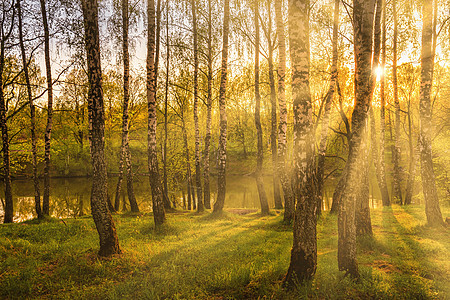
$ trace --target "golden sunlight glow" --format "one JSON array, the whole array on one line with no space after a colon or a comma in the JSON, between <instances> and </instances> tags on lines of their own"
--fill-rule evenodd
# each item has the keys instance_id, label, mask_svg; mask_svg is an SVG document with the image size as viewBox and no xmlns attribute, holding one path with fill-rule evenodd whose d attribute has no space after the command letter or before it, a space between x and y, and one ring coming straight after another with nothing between
<instances>
[{"instance_id":1,"label":"golden sunlight glow","mask_svg":"<svg viewBox=\"0 0 450 300\"><path fill-rule=\"evenodd\" d=\"M380 79L384 72L383 68L382 67L378 67L375 69L375 73L377 77L377 81Z\"/></svg>"}]
</instances>

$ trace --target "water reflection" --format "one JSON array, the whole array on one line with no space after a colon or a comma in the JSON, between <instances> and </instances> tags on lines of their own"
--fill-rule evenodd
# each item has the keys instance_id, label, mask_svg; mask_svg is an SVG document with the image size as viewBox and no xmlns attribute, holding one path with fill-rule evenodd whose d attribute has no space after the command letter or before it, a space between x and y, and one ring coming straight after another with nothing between
<instances>
[{"instance_id":1,"label":"water reflection","mask_svg":"<svg viewBox=\"0 0 450 300\"><path fill-rule=\"evenodd\" d=\"M81 216L86 214L90 214L90 206L91 178L52 178L51 185L50 214L55 217L64 218ZM260 207L258 194L254 177L250 176L234 175L229 175L227 178L227 191L225 203L225 208L238 208L259 209ZM31 180L15 180L13 183L14 221L19 222L36 217L34 209L34 197L33 184ZM148 177L144 176L136 176L134 188L136 197L140 210L144 212L151 212L151 192ZM176 202L177 207L182 207L183 191L186 195L186 187L184 184L171 191L170 196L171 200ZM264 181L270 207L274 207L272 176L264 176ZM333 185L328 185L325 191L323 209L328 211L331 207L331 199L333 191ZM111 177L108 183L109 196L113 201L117 178ZM211 178L211 189L212 193L211 198L215 200L216 194L216 186L217 182L216 178ZM122 200L126 198L126 190L122 190L121 208L125 205L124 210L129 210L129 206L126 201ZM2 183L0 190L0 197L4 197L4 187ZM378 201L371 201L371 207L378 207ZM0 206L0 217L3 221L3 206Z\"/></svg>"}]
</instances>

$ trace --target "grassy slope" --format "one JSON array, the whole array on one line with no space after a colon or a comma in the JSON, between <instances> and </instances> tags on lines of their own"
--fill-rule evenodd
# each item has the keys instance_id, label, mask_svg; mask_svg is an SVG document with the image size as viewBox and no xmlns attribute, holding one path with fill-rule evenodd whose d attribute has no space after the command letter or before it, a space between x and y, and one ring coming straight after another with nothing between
<instances>
[{"instance_id":1,"label":"grassy slope","mask_svg":"<svg viewBox=\"0 0 450 300\"><path fill-rule=\"evenodd\" d=\"M279 285L288 266L292 237L290 228L281 224L282 215L274 215L262 218L255 214L241 216L229 213L220 219L215 219L210 215L199 215L187 213L171 214L168 218L168 225L158 232L154 232L152 217L123 215L115 217L123 254L111 259L99 259L95 254L97 247L97 236L92 220L87 218L65 220L66 224L54 220L37 225L33 223L5 225L0 225L0 298L68 298L121 299L145 298L206 299L229 298L246 299L264 296L275 299L302 298L450 298L450 228L437 230L424 227L423 207L413 206L405 208L396 206L392 208L372 210L375 237L359 240L359 262L362 276L360 282L354 282L337 270L337 234L336 217L325 214L318 224L318 269L314 280L300 287L296 294L287 294Z\"/></svg>"}]
</instances>

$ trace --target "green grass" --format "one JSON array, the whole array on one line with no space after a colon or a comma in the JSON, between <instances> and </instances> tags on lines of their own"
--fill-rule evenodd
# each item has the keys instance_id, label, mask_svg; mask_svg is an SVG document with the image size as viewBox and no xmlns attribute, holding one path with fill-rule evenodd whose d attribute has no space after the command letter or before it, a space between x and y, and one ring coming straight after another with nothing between
<instances>
[{"instance_id":1,"label":"green grass","mask_svg":"<svg viewBox=\"0 0 450 300\"><path fill-rule=\"evenodd\" d=\"M127 299L290 299L294 298L345 299L444 299L450 297L450 233L448 228L432 229L424 226L425 218L422 206L403 207L395 206L389 208L372 210L374 238L360 238L358 258L362 278L358 282L344 276L337 268L337 217L325 213L318 222L318 268L314 279L298 287L298 291L288 292L282 289L281 283L288 266L292 239L291 227L282 224L282 212L277 212L265 218L255 213L242 216L228 213L218 218L209 214L181 213L168 214L168 224L155 232L152 215L116 215L115 219L123 254L107 259L97 258L98 241L93 221L89 218L67 219L63 222L55 219L48 219L41 223L34 221L0 226L0 298Z\"/></svg>"}]
</instances>

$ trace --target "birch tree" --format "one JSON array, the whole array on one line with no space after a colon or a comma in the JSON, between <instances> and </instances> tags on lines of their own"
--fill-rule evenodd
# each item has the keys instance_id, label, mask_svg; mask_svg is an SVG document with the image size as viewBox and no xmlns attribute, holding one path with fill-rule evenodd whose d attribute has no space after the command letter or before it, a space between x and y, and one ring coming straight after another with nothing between
<instances>
[{"instance_id":1,"label":"birch tree","mask_svg":"<svg viewBox=\"0 0 450 300\"><path fill-rule=\"evenodd\" d=\"M379 139L380 143L380 152L378 160L379 162L379 182L381 186L380 188L382 193L382 202L384 206L388 206L391 204L388 190L387 185L386 171L385 154L385 140L386 122L386 118L385 114L386 108L385 79L386 55L386 0L382 0L382 32L381 51L382 55L381 62L381 66L380 66L383 71L381 75L380 82L380 98L381 102L380 123L380 135Z\"/></svg>"},{"instance_id":2,"label":"birch tree","mask_svg":"<svg viewBox=\"0 0 450 300\"><path fill-rule=\"evenodd\" d=\"M11 37L14 32L16 13L14 0L10 1L2 1L1 5L2 11L0 22L0 124L2 136L2 150L3 162L5 190L4 215L4 223L12 223L14 214L12 193L11 174L11 166L9 144L9 138L7 120L7 111L8 109L5 97L4 88L6 84L4 81L4 74L6 61L6 50L9 46Z\"/></svg>"},{"instance_id":3,"label":"birch tree","mask_svg":"<svg viewBox=\"0 0 450 300\"><path fill-rule=\"evenodd\" d=\"M146 83L147 91L148 117L148 126L147 130L148 138L147 148L148 154L148 160L149 178L152 194L152 203L155 226L160 226L165 222L164 199L164 192L161 185L159 174L157 153L156 130L157 121L156 110L156 83L155 60L155 4L154 0L148 0L147 5L147 15L148 19L147 26L147 63L146 67L147 73Z\"/></svg>"},{"instance_id":4,"label":"birch tree","mask_svg":"<svg viewBox=\"0 0 450 300\"><path fill-rule=\"evenodd\" d=\"M206 115L206 128L205 132L203 162L204 172L203 176L204 178L203 182L204 186L204 200L203 200L205 208L209 209L211 208L210 189L210 154L211 132L211 125L212 103L212 92L213 70L212 35L212 0L208 0L208 26L207 49L207 99L206 104L207 110Z\"/></svg>"},{"instance_id":5,"label":"birch tree","mask_svg":"<svg viewBox=\"0 0 450 300\"><path fill-rule=\"evenodd\" d=\"M52 73L50 55L50 37L49 30L45 0L40 0L41 11L43 24L44 34L44 50L46 71L47 87L47 123L45 131L44 140L45 144L44 161L44 184L42 208L42 213L47 216L49 215L50 181L50 171L51 163L50 159L51 145L51 135L53 124L53 92Z\"/></svg>"},{"instance_id":6,"label":"birch tree","mask_svg":"<svg viewBox=\"0 0 450 300\"><path fill-rule=\"evenodd\" d=\"M400 114L400 104L398 94L397 58L398 46L398 33L397 0L392 0L393 12L393 19L394 23L393 34L393 49L392 72L394 104L395 114L395 127L394 142L392 154L393 168L393 198L396 199L399 204L402 204L401 177L401 171L400 166L401 160L400 137L400 127L401 123Z\"/></svg>"},{"instance_id":7,"label":"birch tree","mask_svg":"<svg viewBox=\"0 0 450 300\"><path fill-rule=\"evenodd\" d=\"M286 65L286 48L284 24L282 16L282 0L275 0L275 6L276 22L278 41L278 54L279 58L278 67L278 99L279 111L278 134L278 172L284 196L285 209L284 214L284 222L288 223L292 222L294 214L294 200L290 177L287 170L286 164L287 142L286 133L287 135L287 118L286 95L285 87Z\"/></svg>"},{"instance_id":8,"label":"birch tree","mask_svg":"<svg viewBox=\"0 0 450 300\"><path fill-rule=\"evenodd\" d=\"M425 209L428 225L435 227L439 226L443 224L442 214L440 208L433 167L432 154L432 117L431 94L433 75L434 64L433 45L433 31L432 27L433 19L433 1L423 1L422 14L423 21L422 30L421 67L420 100L419 107L421 124L420 129L420 148L421 170L422 184L425 201Z\"/></svg>"},{"instance_id":9,"label":"birch tree","mask_svg":"<svg viewBox=\"0 0 450 300\"><path fill-rule=\"evenodd\" d=\"M338 0L334 0L334 7L333 31L332 42L332 59L331 74L330 85L325 98L324 111L322 121L322 126L320 136L319 148L318 153L317 170L316 174L317 178L317 183L318 207L317 211L320 215L323 200L324 173L325 169L325 159L327 146L328 132L333 96L337 85L338 75L338 41L339 19L339 7L340 1Z\"/></svg>"},{"instance_id":10,"label":"birch tree","mask_svg":"<svg viewBox=\"0 0 450 300\"><path fill-rule=\"evenodd\" d=\"M267 15L268 13L267 27L263 25L268 45L268 54L267 58L268 62L268 69L270 92L271 114L271 127L270 142L272 158L272 167L273 173L272 177L275 208L278 209L282 209L282 205L280 189L280 184L278 172L278 165L277 158L278 160L277 141L277 99L276 94L274 73L273 59L273 55L275 47L275 38L272 39L272 23L271 0L266 0L267 8Z\"/></svg>"},{"instance_id":11,"label":"birch tree","mask_svg":"<svg viewBox=\"0 0 450 300\"><path fill-rule=\"evenodd\" d=\"M163 183L164 193L168 198L168 191L167 168L167 153L168 131L168 103L169 81L170 57L169 29L169 0L166 0L166 59L166 63L165 86L164 109L164 133L163 156Z\"/></svg>"},{"instance_id":12,"label":"birch tree","mask_svg":"<svg viewBox=\"0 0 450 300\"><path fill-rule=\"evenodd\" d=\"M108 209L107 198L107 173L104 149L104 131L105 125L102 80L102 74L100 60L99 30L98 25L98 5L97 0L81 0L84 23L85 45L86 46L89 87L88 105L90 124L91 155L93 167L91 199L91 211L100 239L100 245L99 256L109 256L121 252L114 222Z\"/></svg>"},{"instance_id":13,"label":"birch tree","mask_svg":"<svg viewBox=\"0 0 450 300\"><path fill-rule=\"evenodd\" d=\"M316 213L317 207L314 172L314 128L312 120L312 108L309 77L310 61L309 20L310 0L289 0L289 25L290 53L292 65L292 88L294 116L294 182L293 187L296 205L293 229L293 247L291 251L291 258L289 268L284 280L284 284L291 287L311 278L315 273L317 265Z\"/></svg>"},{"instance_id":14,"label":"birch tree","mask_svg":"<svg viewBox=\"0 0 450 300\"><path fill-rule=\"evenodd\" d=\"M200 212L204 211L202 192L201 174L200 157L200 135L198 113L198 73L199 69L198 48L197 20L196 5L196 0L191 0L193 23L193 34L194 68L194 107L193 107L195 134L195 184L197 195L197 211Z\"/></svg>"},{"instance_id":15,"label":"birch tree","mask_svg":"<svg viewBox=\"0 0 450 300\"><path fill-rule=\"evenodd\" d=\"M122 133L119 168L119 176L116 188L115 201L115 210L119 211L121 185L123 178L124 163L126 163L127 179L127 192L131 210L133 212L139 212L139 208L134 194L133 181L133 177L131 161L131 153L129 147L129 107L130 93L129 89L130 73L129 43L128 39L129 23L129 5L128 0L121 0L122 26L122 44L123 66L123 95L122 118Z\"/></svg>"},{"instance_id":16,"label":"birch tree","mask_svg":"<svg viewBox=\"0 0 450 300\"><path fill-rule=\"evenodd\" d=\"M18 15L19 42L22 61L24 75L25 79L28 101L30 109L30 124L31 142L32 162L32 166L33 172L32 172L34 191L35 208L38 218L42 218L43 217L41 205L41 199L39 186L39 182L37 166L37 148L36 125L36 117L35 108L28 67L28 61L27 57L24 43L23 28L23 17L21 7L20 0L17 0L16 7L17 7Z\"/></svg>"},{"instance_id":17,"label":"birch tree","mask_svg":"<svg viewBox=\"0 0 450 300\"><path fill-rule=\"evenodd\" d=\"M356 239L355 216L359 162L361 158L361 145L364 134L368 110L370 105L371 82L372 37L374 17L374 1L355 0L353 4L353 18L354 40L355 64L355 100L351 123L352 129L352 134L349 143L349 153L344 173L347 177L347 183L344 188L339 207L338 222L338 268L355 277L359 277L356 255Z\"/></svg>"},{"instance_id":18,"label":"birch tree","mask_svg":"<svg viewBox=\"0 0 450 300\"><path fill-rule=\"evenodd\" d=\"M227 139L227 124L226 101L227 70L228 56L228 41L229 29L230 9L229 0L224 0L223 36L222 58L221 75L219 92L220 128L218 155L218 182L217 187L218 189L216 203L215 201L213 212L216 213L221 213L223 210L226 192L226 163L227 157L226 153Z\"/></svg>"},{"instance_id":19,"label":"birch tree","mask_svg":"<svg viewBox=\"0 0 450 300\"><path fill-rule=\"evenodd\" d=\"M255 125L257 133L257 163L255 173L257 187L260 201L261 209L261 214L265 215L269 214L269 208L268 204L267 197L262 179L263 151L263 136L260 117L260 113L261 99L259 87L259 78L260 72L259 68L260 66L259 62L260 42L259 19L259 2L260 1L256 0L254 4L254 13L255 33L256 31L255 40Z\"/></svg>"},{"instance_id":20,"label":"birch tree","mask_svg":"<svg viewBox=\"0 0 450 300\"><path fill-rule=\"evenodd\" d=\"M376 10L374 32L374 52L372 64L373 73L372 74L372 98L375 89L377 77L376 70L379 69L383 70L380 75L381 84L380 91L381 104L380 133L379 139L377 136L374 110L372 106L369 108L370 120L370 133L372 154L374 163L377 181L382 197L382 202L384 206L390 205L389 193L387 185L385 165L385 152L384 150L385 144L385 77L384 72L386 60L386 22L385 17L386 9L384 0L376 0ZM382 61L380 64L380 56L382 50ZM380 141L380 145L378 147L378 140Z\"/></svg>"}]
</instances>

